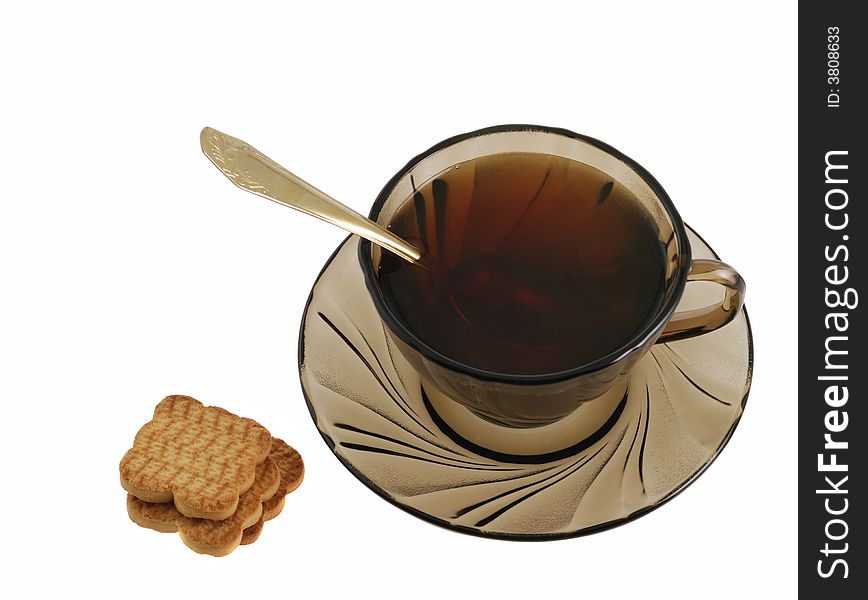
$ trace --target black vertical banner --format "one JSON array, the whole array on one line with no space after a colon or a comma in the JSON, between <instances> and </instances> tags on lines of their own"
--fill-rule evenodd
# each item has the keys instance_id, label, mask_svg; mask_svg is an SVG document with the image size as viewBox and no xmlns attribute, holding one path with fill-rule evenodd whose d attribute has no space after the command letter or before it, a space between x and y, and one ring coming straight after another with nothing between
<instances>
[{"instance_id":1,"label":"black vertical banner","mask_svg":"<svg viewBox=\"0 0 868 600\"><path fill-rule=\"evenodd\" d=\"M865 154L868 104L861 81L868 71L865 40L868 36L868 24L860 16L864 7L859 2L814 2L799 2L798 76L799 132L798 168L799 252L799 365L799 538L798 559L800 595L806 598L868 598L868 536L863 528L867 472L864 468L868 447L865 404L868 400L868 375L866 318L868 263L865 252L868 224Z\"/></svg>"}]
</instances>

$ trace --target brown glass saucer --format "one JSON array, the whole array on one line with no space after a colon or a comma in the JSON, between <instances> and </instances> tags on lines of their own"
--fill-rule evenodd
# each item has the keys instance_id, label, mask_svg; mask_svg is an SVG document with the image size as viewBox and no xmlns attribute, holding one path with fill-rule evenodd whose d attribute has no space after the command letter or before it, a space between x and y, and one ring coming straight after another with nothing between
<instances>
[{"instance_id":1,"label":"brown glass saucer","mask_svg":"<svg viewBox=\"0 0 868 600\"><path fill-rule=\"evenodd\" d=\"M357 239L351 236L330 257L313 288L303 316L299 345L300 378L306 401L317 428L338 459L363 483L396 506L431 522L464 533L514 540L546 540L584 535L632 521L668 501L703 473L728 442L743 412L752 379L753 345L746 310L723 328L692 339L656 345L626 377L612 416L591 435L550 445L567 431L579 431L566 421L538 429L532 434L493 430L491 423L475 422L468 410L432 399L419 378L390 343L366 290L357 257ZM708 305L708 294L721 291L692 284L687 287L680 307ZM717 258L709 246L688 227L693 258ZM510 453L509 447L523 448L520 437L545 441L543 449ZM479 432L474 441L455 429Z\"/></svg>"}]
</instances>

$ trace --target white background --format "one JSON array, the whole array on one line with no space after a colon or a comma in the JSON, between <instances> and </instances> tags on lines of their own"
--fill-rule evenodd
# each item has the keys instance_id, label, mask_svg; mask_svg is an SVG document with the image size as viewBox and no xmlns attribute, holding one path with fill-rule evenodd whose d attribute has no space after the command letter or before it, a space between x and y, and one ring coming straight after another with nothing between
<instances>
[{"instance_id":1,"label":"white background","mask_svg":"<svg viewBox=\"0 0 868 600\"><path fill-rule=\"evenodd\" d=\"M628 597L793 597L795 593L796 28L794 3L534 2L300 3L213 2L191 9L180 3L22 3L4 9L0 29L3 80L0 209L0 441L2 452L3 573L6 587L33 596L80 589L99 597L319 597ZM382 186L408 159L449 135L510 121L562 126L602 139L639 161L663 183L685 219L745 276L756 345L755 381L745 415L727 449L705 474L672 502L633 523L590 537L547 543L506 543L455 534L414 518L376 497L340 465L317 434L304 404L297 375L297 329L311 283L343 232L235 189L199 152L198 133L207 124L240 137L363 214ZM143 530L127 520L117 464L157 402L168 393L185 393L259 420L300 450L307 464L307 479L257 543L220 560L193 554L176 537Z\"/></svg>"}]
</instances>

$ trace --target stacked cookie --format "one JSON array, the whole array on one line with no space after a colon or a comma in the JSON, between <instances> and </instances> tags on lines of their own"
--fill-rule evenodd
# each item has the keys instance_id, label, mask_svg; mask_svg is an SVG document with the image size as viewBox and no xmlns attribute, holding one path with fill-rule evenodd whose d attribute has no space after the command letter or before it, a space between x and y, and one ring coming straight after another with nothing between
<instances>
[{"instance_id":1,"label":"stacked cookie","mask_svg":"<svg viewBox=\"0 0 868 600\"><path fill-rule=\"evenodd\" d=\"M283 508L286 494L296 489L303 479L304 463L296 451L253 420L237 416L219 407L206 407L189 396L168 396L157 405L153 419L139 430L132 448L126 452L120 464L121 484L128 493L127 508L130 518L139 525L163 532L178 532L185 544L197 552L218 556L229 554L240 544L250 544L259 537L265 521L276 517Z\"/></svg>"}]
</instances>

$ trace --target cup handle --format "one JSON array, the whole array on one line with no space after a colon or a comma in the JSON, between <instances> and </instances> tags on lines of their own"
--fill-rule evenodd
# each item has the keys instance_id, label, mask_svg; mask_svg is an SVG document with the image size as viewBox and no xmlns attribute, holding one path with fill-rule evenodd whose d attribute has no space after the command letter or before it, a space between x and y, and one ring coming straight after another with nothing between
<instances>
[{"instance_id":1,"label":"cup handle","mask_svg":"<svg viewBox=\"0 0 868 600\"><path fill-rule=\"evenodd\" d=\"M745 282L735 269L719 260L697 259L692 261L686 282L708 281L722 285L725 289L725 295L721 303L698 309L676 312L656 342L662 343L685 339L713 331L729 323L740 311L745 293Z\"/></svg>"}]
</instances>

